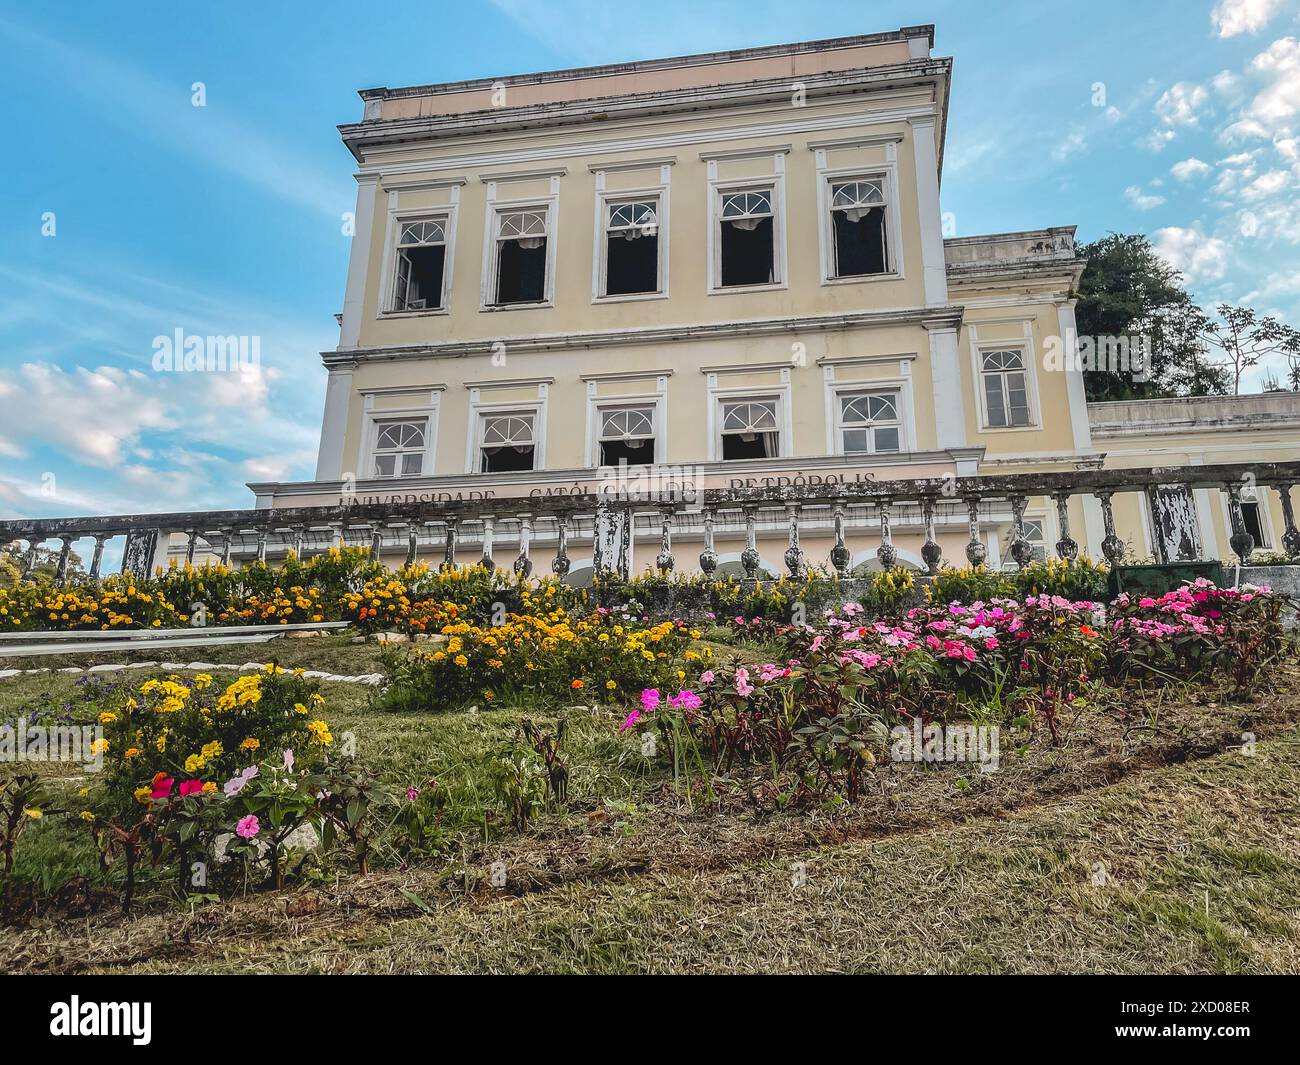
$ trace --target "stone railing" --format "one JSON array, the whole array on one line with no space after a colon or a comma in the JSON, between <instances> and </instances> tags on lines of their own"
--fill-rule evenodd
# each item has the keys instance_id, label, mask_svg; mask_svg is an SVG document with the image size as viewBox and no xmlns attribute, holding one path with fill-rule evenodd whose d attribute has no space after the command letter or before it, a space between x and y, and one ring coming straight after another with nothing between
<instances>
[{"instance_id":1,"label":"stone railing","mask_svg":"<svg viewBox=\"0 0 1300 1065\"><path fill-rule=\"evenodd\" d=\"M783 562L793 575L809 568L800 533L814 527L834 540L827 557L836 574L847 576L852 557L847 540L867 530L878 542L873 554L883 568L894 568L899 556L892 537L895 515L906 508L925 537L918 552L931 575L945 560L936 536L937 521L962 524L969 533L964 562L981 565L988 556L981 532L995 508L1012 530L1010 555L1022 567L1034 557L1023 519L1029 499L1049 499L1055 506L1059 536L1054 546L1058 558L1075 559L1081 551L1071 531L1069 501L1077 496L1100 511L1103 555L1112 565L1122 562L1127 548L1116 532L1112 499L1123 493L1145 494L1159 534L1153 538L1158 562L1186 559L1198 536L1184 534L1195 513L1192 490L1209 489L1225 493L1231 525L1230 547L1245 563L1254 545L1243 518L1241 499L1262 488L1278 492L1286 529L1281 541L1290 556L1300 555L1290 489L1300 480L1300 462L1075 471L984 477L960 477L697 490L679 482L662 497L640 498L618 493L464 501L425 501L316 507L0 521L0 543L24 543L24 576L32 574L42 543L60 541L55 579L67 578L73 544L86 537L95 542L88 577L98 579L107 539L125 536L122 569L143 576L179 553L191 561L199 550L226 563L262 560L292 552L303 558L339 545L367 545L374 557L410 560L441 553L441 566L453 566L467 544L479 544L484 559L500 564L493 551L503 530L518 547L510 566L521 576L534 573L534 545L549 542L555 550L549 568L563 578L570 570L569 546L576 536L591 543L595 571L628 574L634 528L657 532L659 549L653 563L662 573L680 569L673 547L674 535L686 527L703 541L697 568L708 576L718 570L717 534L724 528L745 538L740 560L746 577L759 576L758 533L779 522L787 538Z\"/></svg>"}]
</instances>

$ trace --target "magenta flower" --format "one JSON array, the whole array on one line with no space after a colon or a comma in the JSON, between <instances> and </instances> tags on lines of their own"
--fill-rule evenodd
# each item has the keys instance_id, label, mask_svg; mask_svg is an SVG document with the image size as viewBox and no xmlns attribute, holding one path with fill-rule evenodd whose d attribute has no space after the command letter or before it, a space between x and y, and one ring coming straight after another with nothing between
<instances>
[{"instance_id":1,"label":"magenta flower","mask_svg":"<svg viewBox=\"0 0 1300 1065\"><path fill-rule=\"evenodd\" d=\"M656 709L659 704L661 699L660 692L656 689L644 689L641 694L640 699L643 709L648 712Z\"/></svg>"},{"instance_id":2,"label":"magenta flower","mask_svg":"<svg viewBox=\"0 0 1300 1065\"><path fill-rule=\"evenodd\" d=\"M416 800L420 794L420 788L411 785L406 791L406 798L410 801Z\"/></svg>"},{"instance_id":3,"label":"magenta flower","mask_svg":"<svg viewBox=\"0 0 1300 1065\"><path fill-rule=\"evenodd\" d=\"M640 709L633 709L625 719L618 729L620 733L627 731L636 725L642 715Z\"/></svg>"},{"instance_id":4,"label":"magenta flower","mask_svg":"<svg viewBox=\"0 0 1300 1065\"><path fill-rule=\"evenodd\" d=\"M202 792L203 786L203 781L195 779L187 781L181 783L179 789L179 796L184 797Z\"/></svg>"},{"instance_id":5,"label":"magenta flower","mask_svg":"<svg viewBox=\"0 0 1300 1065\"><path fill-rule=\"evenodd\" d=\"M676 707L686 709L698 709L702 704L701 698L692 691L688 690L681 690L676 697L670 697L669 702Z\"/></svg>"},{"instance_id":6,"label":"magenta flower","mask_svg":"<svg viewBox=\"0 0 1300 1065\"><path fill-rule=\"evenodd\" d=\"M250 839L256 836L260 830L260 824L258 818L254 815L250 814L239 820L236 827L236 834L245 839Z\"/></svg>"},{"instance_id":7,"label":"magenta flower","mask_svg":"<svg viewBox=\"0 0 1300 1065\"><path fill-rule=\"evenodd\" d=\"M754 690L753 686L749 682L750 676L747 669L741 667L737 669L735 676L735 689L738 695L742 697L747 697L752 694Z\"/></svg>"}]
</instances>

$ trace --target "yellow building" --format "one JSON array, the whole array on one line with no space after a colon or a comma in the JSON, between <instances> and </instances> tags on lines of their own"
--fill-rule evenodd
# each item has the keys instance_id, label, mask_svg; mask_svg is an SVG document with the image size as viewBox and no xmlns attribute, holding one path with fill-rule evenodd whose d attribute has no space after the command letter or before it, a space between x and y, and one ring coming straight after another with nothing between
<instances>
[{"instance_id":1,"label":"yellow building","mask_svg":"<svg viewBox=\"0 0 1300 1065\"><path fill-rule=\"evenodd\" d=\"M1294 456L1300 410L1291 396L1212 401L1214 424L1196 403L1087 405L1075 349L1074 294L1082 269L1071 226L980 236L947 236L940 200L952 59L932 55L933 26L863 36L502 78L362 92L364 117L340 130L358 164L355 227L337 350L322 354L329 376L316 479L310 482L251 484L260 509L390 500L534 499L597 491L610 483L688 481L698 487L810 486L820 491L839 483L1153 465L1153 451L1180 465ZM1214 490L1197 489L1194 502L1206 554L1228 555L1225 505ZM1136 495L1115 502L1120 535L1138 558L1151 554L1150 516ZM1073 533L1085 552L1100 558L1103 524L1096 498L1077 496L1068 505ZM978 527L993 564L1005 561L1013 517L1003 503L982 509ZM936 514L936 540L958 562L969 537L967 509L954 500ZM900 564L921 567L922 516L914 505L892 516ZM1029 499L1024 528L1036 550L1050 552L1059 530L1051 500ZM789 532L778 511L756 530L764 568L779 572ZM650 565L660 545L659 514L634 519L632 569ZM805 518L801 542L811 564L823 564L834 541L828 514ZM854 565L872 564L880 534L863 522L847 538ZM746 530L734 520L715 529L723 567L738 560ZM1276 537L1283 518L1274 491L1261 492L1255 523ZM463 532L459 557L465 562L494 547L492 526ZM703 537L699 516L688 507L675 519L678 542ZM578 524L571 547L577 577L591 533Z\"/></svg>"}]
</instances>

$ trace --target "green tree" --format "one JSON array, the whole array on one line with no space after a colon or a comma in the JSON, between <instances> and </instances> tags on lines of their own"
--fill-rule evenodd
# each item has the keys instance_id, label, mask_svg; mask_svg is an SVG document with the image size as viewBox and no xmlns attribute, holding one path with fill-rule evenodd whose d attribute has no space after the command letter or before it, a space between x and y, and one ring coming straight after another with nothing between
<instances>
[{"instance_id":1,"label":"green tree","mask_svg":"<svg viewBox=\"0 0 1300 1065\"><path fill-rule=\"evenodd\" d=\"M1216 310L1219 320L1208 322L1204 332L1208 343L1222 352L1227 361L1223 368L1230 376L1233 394L1240 394L1241 379L1245 372L1270 355L1285 355L1290 365L1289 377L1293 388L1300 384L1300 331L1270 316L1260 315L1252 308L1222 304Z\"/></svg>"},{"instance_id":2,"label":"green tree","mask_svg":"<svg viewBox=\"0 0 1300 1065\"><path fill-rule=\"evenodd\" d=\"M1226 394L1232 382L1229 372L1206 357L1205 333L1211 321L1185 290L1181 274L1157 254L1145 235L1112 233L1079 249L1088 261L1080 282L1076 318L1080 337L1149 337L1150 365L1142 376L1118 367L1100 367L1084 372L1087 400L1096 401L1187 395Z\"/></svg>"}]
</instances>

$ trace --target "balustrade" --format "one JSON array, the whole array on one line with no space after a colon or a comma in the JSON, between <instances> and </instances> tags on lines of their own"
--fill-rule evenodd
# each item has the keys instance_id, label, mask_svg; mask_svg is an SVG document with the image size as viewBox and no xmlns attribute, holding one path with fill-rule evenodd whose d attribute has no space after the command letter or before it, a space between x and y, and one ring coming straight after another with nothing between
<instances>
[{"instance_id":1,"label":"balustrade","mask_svg":"<svg viewBox=\"0 0 1300 1065\"><path fill-rule=\"evenodd\" d=\"M574 536L592 542L593 569L626 575L636 541L658 536L652 566L665 575L678 569L673 539L695 540L701 547L697 569L712 578L720 569L719 536L740 542L739 564L745 578L757 580L765 564L759 541L779 552L789 575L801 576L813 568L828 568L841 577L850 575L855 550L876 526L875 560L887 571L905 562L935 575L945 561L941 539L964 527L966 563L984 565L997 545L986 534L1000 532L1016 565L1027 566L1035 556L1025 520L1030 506L1055 526L1055 556L1078 559L1082 548L1071 532L1070 506L1075 498L1100 511L1101 537L1093 546L1112 565L1120 565L1130 551L1117 532L1114 496L1146 495L1148 516L1175 499L1180 522L1195 512L1193 492L1223 493L1232 552L1245 563L1255 546L1242 504L1278 493L1284 528L1280 544L1290 557L1300 557L1292 489L1300 480L1300 463L1264 463L868 482L777 488L704 489L694 502L617 499L593 495L534 500L507 498L473 502L373 504L312 508L0 521L0 542L20 543L21 577L32 580L41 559L52 560L56 580L72 579L73 544L92 537L93 553L84 579L100 579L108 540L128 536L123 567L140 575L165 558L168 547L187 562L214 556L227 565L309 554L360 541L374 558L415 563L424 544L434 551L441 536L441 569L459 565L465 527L475 533L483 562L492 566L498 536L516 542L519 550L510 566L521 578L532 576L534 543L554 543L550 571L563 579L571 574ZM1195 550L1196 535L1176 541L1153 519L1147 549L1161 561L1176 561ZM899 551L898 535L917 545L918 555Z\"/></svg>"}]
</instances>

